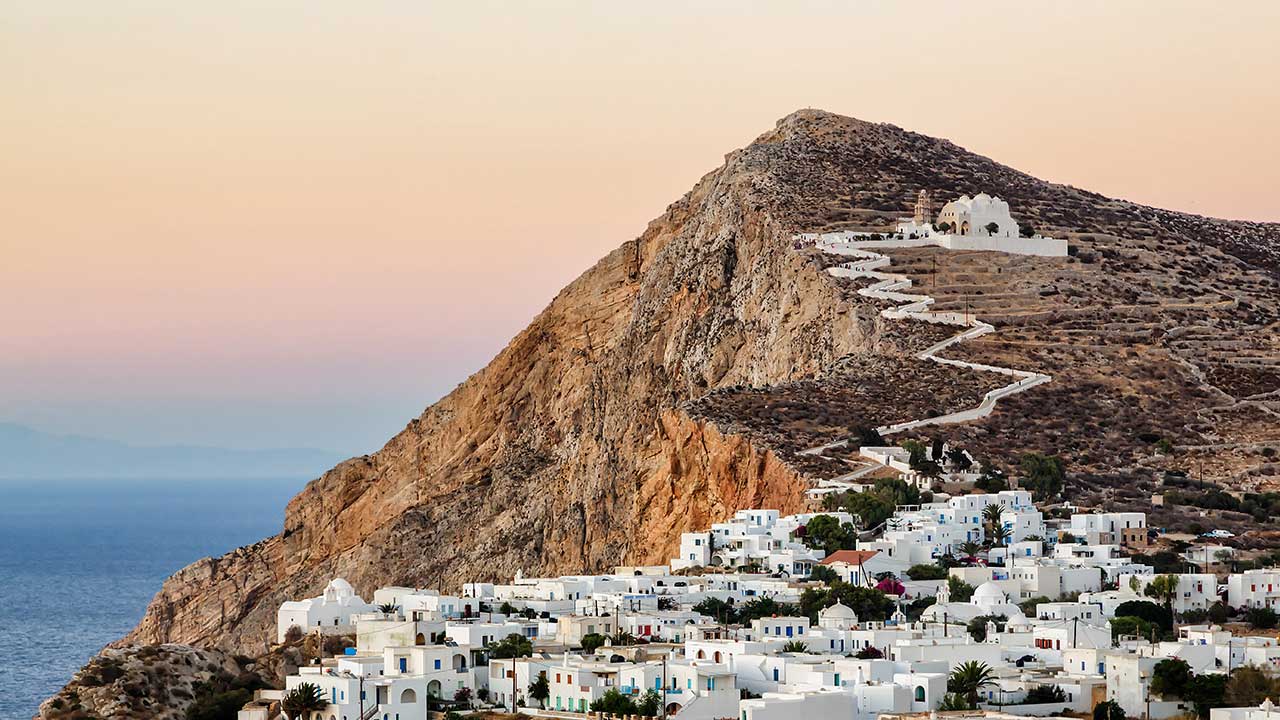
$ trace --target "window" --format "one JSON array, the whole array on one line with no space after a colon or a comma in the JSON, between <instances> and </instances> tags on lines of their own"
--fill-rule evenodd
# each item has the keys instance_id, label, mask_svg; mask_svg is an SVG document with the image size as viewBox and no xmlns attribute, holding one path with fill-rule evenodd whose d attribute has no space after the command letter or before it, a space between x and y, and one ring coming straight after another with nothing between
<instances>
[{"instance_id":1,"label":"window","mask_svg":"<svg viewBox=\"0 0 1280 720\"><path fill-rule=\"evenodd\" d=\"M433 664L434 668L433 669L437 670L441 669L441 660L437 658L437 659L434 660Z\"/></svg>"}]
</instances>

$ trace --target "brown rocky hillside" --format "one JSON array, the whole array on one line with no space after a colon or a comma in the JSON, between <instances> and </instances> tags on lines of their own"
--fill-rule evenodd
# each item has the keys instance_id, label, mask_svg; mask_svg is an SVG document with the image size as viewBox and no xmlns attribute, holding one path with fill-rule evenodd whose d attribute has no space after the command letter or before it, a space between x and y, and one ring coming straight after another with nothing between
<instances>
[{"instance_id":1,"label":"brown rocky hillside","mask_svg":"<svg viewBox=\"0 0 1280 720\"><path fill-rule=\"evenodd\" d=\"M791 247L793 232L833 228L882 228L909 208L922 187L943 198L985 191L1008 199L1018 219L1047 234L1069 235L1081 253L1070 259L1014 259L975 252L933 261L928 251L903 251L899 260L949 302L976 302L1011 330L954 351L998 356L1007 364L1053 372L1059 381L1024 394L985 421L949 431L977 454L1008 461L1025 446L1051 448L1100 479L1150 463L1126 431L1146 426L1188 447L1243 442L1243 434L1216 435L1194 428L1251 408L1275 418L1280 225L1221 221L1149 208L1041 181L935 138L817 111L800 111L736 152L649 225L576 279L486 367L412 421L379 452L347 461L313 482L289 504L280 534L222 557L198 562L169 578L126 643L186 643L254 656L267 651L280 601L317 594L331 576L345 576L365 595L383 583L453 587L465 579L498 579L514 574L573 572L669 558L680 531L702 527L748 505L800 510L809 479L835 469L797 460L800 445L840 438L855 424L894 422L968 406L993 384L983 373L945 373L910 356L933 340L930 328L884 321L876 305L821 270L830 261ZM1266 464L1249 448L1230 472ZM1233 341L1246 341L1256 362L1240 365Z\"/></svg>"}]
</instances>

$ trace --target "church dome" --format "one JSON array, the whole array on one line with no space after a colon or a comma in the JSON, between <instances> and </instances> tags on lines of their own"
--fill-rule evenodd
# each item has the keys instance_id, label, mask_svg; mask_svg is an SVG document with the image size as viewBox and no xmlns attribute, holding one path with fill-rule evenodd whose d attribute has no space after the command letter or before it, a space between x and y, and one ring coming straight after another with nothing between
<instances>
[{"instance_id":1,"label":"church dome","mask_svg":"<svg viewBox=\"0 0 1280 720\"><path fill-rule=\"evenodd\" d=\"M1008 598L1004 592L992 581L987 581L979 586L975 591L972 597L972 603L980 605L995 605L1007 603Z\"/></svg>"},{"instance_id":2,"label":"church dome","mask_svg":"<svg viewBox=\"0 0 1280 720\"><path fill-rule=\"evenodd\" d=\"M820 611L819 617L825 619L850 619L856 621L857 617L855 612L849 607L837 602L837 603Z\"/></svg>"}]
</instances>

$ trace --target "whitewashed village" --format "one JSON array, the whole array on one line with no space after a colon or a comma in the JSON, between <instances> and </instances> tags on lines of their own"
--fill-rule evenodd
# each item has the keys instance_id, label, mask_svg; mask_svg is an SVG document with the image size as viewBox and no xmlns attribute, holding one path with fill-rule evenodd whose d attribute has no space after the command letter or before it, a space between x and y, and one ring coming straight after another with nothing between
<instances>
[{"instance_id":1,"label":"whitewashed village","mask_svg":"<svg viewBox=\"0 0 1280 720\"><path fill-rule=\"evenodd\" d=\"M888 271L891 261L877 249L926 246L1060 257L1069 252L1065 241L1026 232L1012 219L1007 202L984 194L951 200L934 216L930 197L922 190L915 214L890 233L801 234L794 244L850 258L827 272L876 281L858 292L896 304L882 313L890 318L957 326L956 335L920 353L920 359L1007 375L1010 381L972 409L870 429L859 444L857 470L813 484L808 513L786 515L769 508L740 510L723 522L680 536L678 553L664 566L616 566L610 573L467 583L459 588L382 587L363 597L345 580L334 577L320 596L289 601L278 608L277 644L312 639L327 651L289 676L283 688L259 690L239 720L415 720L508 714L553 718L677 717L695 720L868 720L872 718L1208 718L1212 720L1280 720L1280 644L1274 633L1280 601L1280 568L1237 558L1220 530L1186 538L1148 525L1146 514L1073 507L1057 499L1063 476L1050 457L1025 464L1017 478L986 469L963 449L893 437L939 424L970 421L991 412L1001 398L1053 380L1049 375L940 358L943 349L996 329L967 313L932 313L930 296L908 292L912 281ZM852 441L838 440L806 451L820 455Z\"/></svg>"}]
</instances>

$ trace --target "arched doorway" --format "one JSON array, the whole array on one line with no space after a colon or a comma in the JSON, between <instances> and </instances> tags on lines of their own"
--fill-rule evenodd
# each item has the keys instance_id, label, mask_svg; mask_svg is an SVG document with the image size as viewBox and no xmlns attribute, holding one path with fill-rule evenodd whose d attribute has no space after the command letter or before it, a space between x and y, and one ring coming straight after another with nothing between
<instances>
[{"instance_id":1,"label":"arched doorway","mask_svg":"<svg viewBox=\"0 0 1280 720\"><path fill-rule=\"evenodd\" d=\"M713 661L719 664L722 660L722 655L720 651L715 651L713 655Z\"/></svg>"},{"instance_id":2,"label":"arched doorway","mask_svg":"<svg viewBox=\"0 0 1280 720\"><path fill-rule=\"evenodd\" d=\"M441 689L441 683L437 680L433 680L428 684L427 689L428 695L435 697L440 697Z\"/></svg>"},{"instance_id":3,"label":"arched doorway","mask_svg":"<svg viewBox=\"0 0 1280 720\"><path fill-rule=\"evenodd\" d=\"M703 650L699 649L697 652L696 657L698 659L705 659L705 653Z\"/></svg>"},{"instance_id":4,"label":"arched doorway","mask_svg":"<svg viewBox=\"0 0 1280 720\"><path fill-rule=\"evenodd\" d=\"M415 640L415 645L421 646L426 645L426 636L422 633L417 633Z\"/></svg>"},{"instance_id":5,"label":"arched doorway","mask_svg":"<svg viewBox=\"0 0 1280 720\"><path fill-rule=\"evenodd\" d=\"M667 705L666 712L667 716L674 716L678 714L682 706L678 703L673 702Z\"/></svg>"},{"instance_id":6,"label":"arched doorway","mask_svg":"<svg viewBox=\"0 0 1280 720\"><path fill-rule=\"evenodd\" d=\"M417 702L416 692L411 688L406 688L401 694L399 702L402 704L412 704Z\"/></svg>"}]
</instances>

